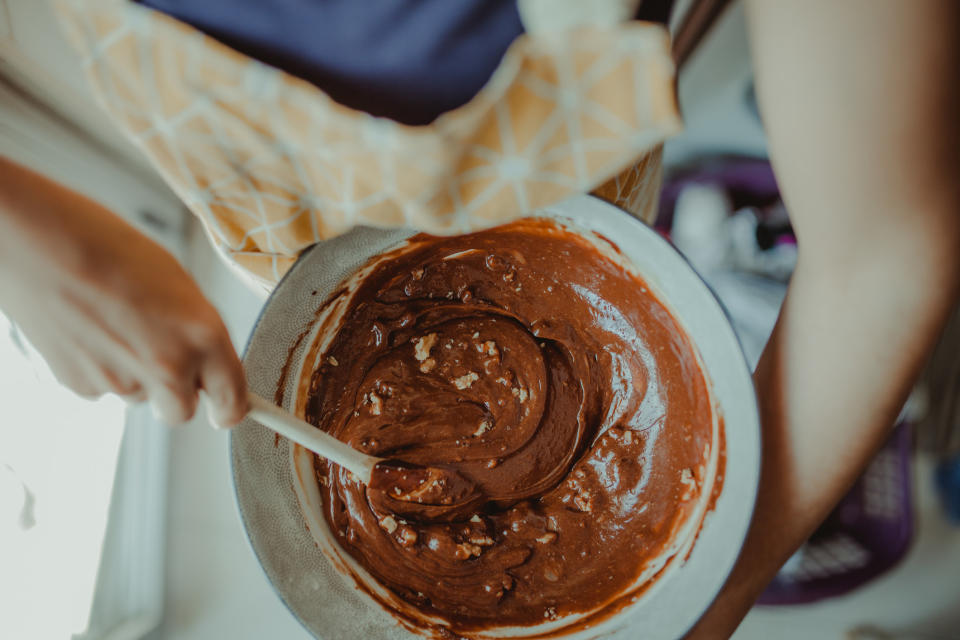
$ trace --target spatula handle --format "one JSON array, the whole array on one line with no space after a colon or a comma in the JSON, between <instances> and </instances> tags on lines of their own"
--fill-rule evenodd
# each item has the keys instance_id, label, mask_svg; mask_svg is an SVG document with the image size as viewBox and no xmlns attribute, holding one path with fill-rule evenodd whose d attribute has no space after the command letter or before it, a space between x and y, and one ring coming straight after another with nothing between
<instances>
[{"instance_id":1,"label":"spatula handle","mask_svg":"<svg viewBox=\"0 0 960 640\"><path fill-rule=\"evenodd\" d=\"M248 416L274 431L311 451L332 461L357 475L365 484L369 484L373 468L381 459L360 452L334 437L276 406L271 402L253 393L248 393L248 400L250 408Z\"/></svg>"}]
</instances>

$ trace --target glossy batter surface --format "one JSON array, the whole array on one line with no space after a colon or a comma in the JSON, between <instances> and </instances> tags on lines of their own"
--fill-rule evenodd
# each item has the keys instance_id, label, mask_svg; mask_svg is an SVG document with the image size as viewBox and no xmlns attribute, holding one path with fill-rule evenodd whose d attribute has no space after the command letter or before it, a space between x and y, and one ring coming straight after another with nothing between
<instances>
[{"instance_id":1,"label":"glossy batter surface","mask_svg":"<svg viewBox=\"0 0 960 640\"><path fill-rule=\"evenodd\" d=\"M308 389L307 420L365 452L414 464L451 468L481 491L485 499L443 505L394 500L384 491L367 488L336 465L316 461L326 520L340 545L386 587L423 613L442 616L459 633L493 626L538 624L570 613L592 611L624 593L669 544L700 498L714 420L707 385L689 340L672 316L639 279L623 269L582 237L548 220L527 220L454 239L417 236L404 249L379 262L358 287Z\"/></svg>"}]
</instances>

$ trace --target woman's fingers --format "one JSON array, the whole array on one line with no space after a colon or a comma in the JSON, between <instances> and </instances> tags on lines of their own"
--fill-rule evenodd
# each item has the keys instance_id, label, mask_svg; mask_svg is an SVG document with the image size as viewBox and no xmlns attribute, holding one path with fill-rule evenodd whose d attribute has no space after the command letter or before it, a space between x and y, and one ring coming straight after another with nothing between
<instances>
[{"instance_id":1,"label":"woman's fingers","mask_svg":"<svg viewBox=\"0 0 960 640\"><path fill-rule=\"evenodd\" d=\"M169 341L161 352L155 355L156 365L142 370L142 384L159 419L169 424L178 424L188 421L196 412L199 391L203 389L208 394L210 417L218 427L232 427L239 423L247 413L246 384L242 366L225 328L216 314L209 314L207 325L201 331L196 328Z\"/></svg>"},{"instance_id":2,"label":"woman's fingers","mask_svg":"<svg viewBox=\"0 0 960 640\"><path fill-rule=\"evenodd\" d=\"M183 424L191 419L195 413L198 401L196 384L171 385L167 384L157 384L148 390L148 399L158 420L172 426Z\"/></svg>"},{"instance_id":3,"label":"woman's fingers","mask_svg":"<svg viewBox=\"0 0 960 640\"><path fill-rule=\"evenodd\" d=\"M227 428L235 426L244 418L248 411L246 383L242 366L224 329L222 334L211 347L202 365L200 376L200 384L208 396L211 418L218 427Z\"/></svg>"},{"instance_id":4,"label":"woman's fingers","mask_svg":"<svg viewBox=\"0 0 960 640\"><path fill-rule=\"evenodd\" d=\"M99 379L104 386L104 391L113 393L126 400L134 402L141 401L146 397L141 384L134 376L120 372L119 369L113 368L103 365L96 365Z\"/></svg>"},{"instance_id":5,"label":"woman's fingers","mask_svg":"<svg viewBox=\"0 0 960 640\"><path fill-rule=\"evenodd\" d=\"M127 404L139 404L145 402L148 398L146 391L141 387L138 386L136 390L123 394L118 394Z\"/></svg>"},{"instance_id":6,"label":"woman's fingers","mask_svg":"<svg viewBox=\"0 0 960 640\"><path fill-rule=\"evenodd\" d=\"M57 345L46 350L46 359L49 367L57 380L82 398L93 400L99 398L112 390L110 384L106 369L93 360L84 350L76 348L70 349L68 345L61 346Z\"/></svg>"},{"instance_id":7,"label":"woman's fingers","mask_svg":"<svg viewBox=\"0 0 960 640\"><path fill-rule=\"evenodd\" d=\"M103 395L105 391L102 386L95 384L88 376L83 374L79 369L72 367L52 367L55 376L58 381L79 396L86 399L91 400L97 399Z\"/></svg>"}]
</instances>

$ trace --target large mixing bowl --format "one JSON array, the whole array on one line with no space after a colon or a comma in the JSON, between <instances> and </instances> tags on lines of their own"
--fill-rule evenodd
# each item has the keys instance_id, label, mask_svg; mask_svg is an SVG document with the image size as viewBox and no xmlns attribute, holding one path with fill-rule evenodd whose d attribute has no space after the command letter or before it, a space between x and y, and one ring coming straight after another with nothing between
<instances>
[{"instance_id":1,"label":"large mixing bowl","mask_svg":"<svg viewBox=\"0 0 960 640\"><path fill-rule=\"evenodd\" d=\"M675 640L687 631L716 596L739 553L752 513L760 468L760 431L754 388L741 348L722 308L703 281L675 249L657 233L615 207L592 197L580 196L536 212L615 241L622 255L672 312L697 349L725 430L726 460L722 491L688 555L682 554L641 595L615 613L586 628L573 627L561 637ZM418 637L418 631L401 623L356 582L356 569L337 547L321 515L311 456L248 419L233 432L231 443L234 480L239 509L254 551L281 599L307 630L320 639L396 640ZM267 301L243 357L251 391L272 399L281 385L284 406L293 408L304 354L319 308L340 285L373 257L402 243L412 232L359 228L305 252ZM489 637L519 635L514 631L491 632Z\"/></svg>"}]
</instances>

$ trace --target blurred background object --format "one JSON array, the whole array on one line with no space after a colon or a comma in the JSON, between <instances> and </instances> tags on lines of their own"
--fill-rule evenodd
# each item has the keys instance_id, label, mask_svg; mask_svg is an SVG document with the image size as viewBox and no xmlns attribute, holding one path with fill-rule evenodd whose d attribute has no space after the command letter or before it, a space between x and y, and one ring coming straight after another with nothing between
<instances>
[{"instance_id":1,"label":"blurred background object","mask_svg":"<svg viewBox=\"0 0 960 640\"><path fill-rule=\"evenodd\" d=\"M954 311L942 336L923 374L923 384L932 403L922 424L918 443L921 448L936 454L946 460L954 460L960 453L960 356L960 307Z\"/></svg>"},{"instance_id":2,"label":"blurred background object","mask_svg":"<svg viewBox=\"0 0 960 640\"><path fill-rule=\"evenodd\" d=\"M930 361L924 371L922 384L930 404L929 410L920 425L918 443L922 450L937 459L936 482L944 509L953 522L960 525L960 307L954 311Z\"/></svg>"}]
</instances>

